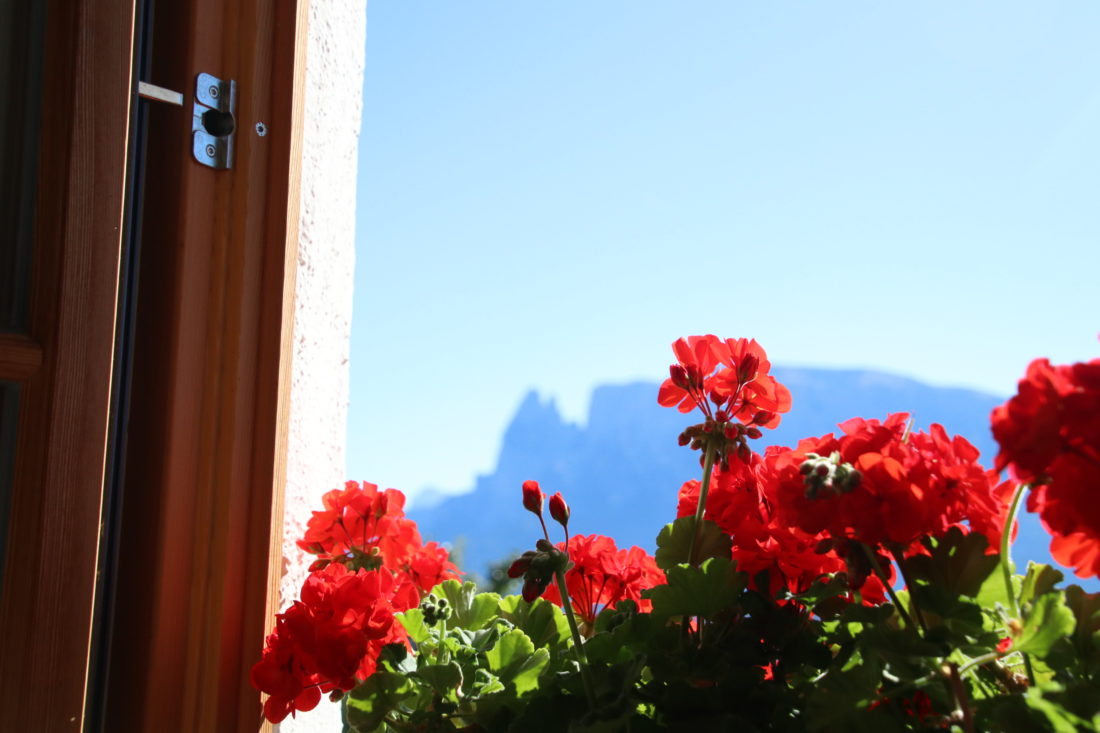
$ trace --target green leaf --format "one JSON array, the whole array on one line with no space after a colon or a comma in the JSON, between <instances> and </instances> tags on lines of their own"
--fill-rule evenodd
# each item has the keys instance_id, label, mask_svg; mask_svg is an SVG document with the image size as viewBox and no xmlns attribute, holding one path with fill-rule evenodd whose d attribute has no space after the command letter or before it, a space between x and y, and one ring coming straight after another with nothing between
<instances>
[{"instance_id":1,"label":"green leaf","mask_svg":"<svg viewBox=\"0 0 1100 733\"><path fill-rule=\"evenodd\" d=\"M913 580L925 580L931 585L958 595L976 597L982 589L983 584L999 566L1000 555L985 553L989 541L979 532L964 533L957 527L952 527L943 536L935 540L925 540L924 544L930 551L929 555L918 554L905 559L906 570Z\"/></svg>"},{"instance_id":2,"label":"green leaf","mask_svg":"<svg viewBox=\"0 0 1100 733\"><path fill-rule=\"evenodd\" d=\"M1075 623L1072 645L1087 674L1094 676L1100 673L1100 593L1087 593L1078 585L1070 585L1065 592L1066 603L1074 615Z\"/></svg>"},{"instance_id":3,"label":"green leaf","mask_svg":"<svg viewBox=\"0 0 1100 733\"><path fill-rule=\"evenodd\" d=\"M460 666L454 661L447 664L431 664L423 666L418 670L418 674L438 693L445 696L463 683L463 675Z\"/></svg>"},{"instance_id":4,"label":"green leaf","mask_svg":"<svg viewBox=\"0 0 1100 733\"><path fill-rule=\"evenodd\" d=\"M448 626L456 626L470 630L475 630L485 627L496 616L501 597L495 593L484 593L478 594L476 584L468 581L462 584L455 580L448 580L435 587L432 592L436 597L445 598L452 609L452 615L448 622Z\"/></svg>"},{"instance_id":5,"label":"green leaf","mask_svg":"<svg viewBox=\"0 0 1100 733\"><path fill-rule=\"evenodd\" d=\"M697 568L685 563L666 569L668 583L642 592L643 596L652 600L654 614L660 616L700 615L709 618L734 605L745 587L744 575L735 571L734 563L729 558L713 557Z\"/></svg>"},{"instance_id":6,"label":"green leaf","mask_svg":"<svg viewBox=\"0 0 1100 733\"><path fill-rule=\"evenodd\" d=\"M549 654L546 649L536 649L529 637L520 629L513 629L502 636L496 645L486 653L489 670L496 674L502 682L515 689L515 695L520 696L538 686L538 676L549 661Z\"/></svg>"},{"instance_id":7,"label":"green leaf","mask_svg":"<svg viewBox=\"0 0 1100 733\"><path fill-rule=\"evenodd\" d=\"M1053 591L1056 584L1064 578L1064 574L1049 565L1030 562L1018 597L1021 606L1032 602L1038 597Z\"/></svg>"},{"instance_id":8,"label":"green leaf","mask_svg":"<svg viewBox=\"0 0 1100 733\"><path fill-rule=\"evenodd\" d=\"M379 657L379 661L386 665L390 671L406 674L411 674L416 672L417 666L417 658L410 654L404 643L392 643L384 646L381 651Z\"/></svg>"},{"instance_id":9,"label":"green leaf","mask_svg":"<svg viewBox=\"0 0 1100 733\"><path fill-rule=\"evenodd\" d=\"M431 628L425 623L423 612L418 608L413 608L401 613L395 614L395 618L402 624L411 640L418 645L428 640L432 635Z\"/></svg>"},{"instance_id":10,"label":"green leaf","mask_svg":"<svg viewBox=\"0 0 1100 733\"><path fill-rule=\"evenodd\" d=\"M527 603L519 596L508 596L500 600L499 609L499 616L508 621L525 633L537 648L547 647L552 650L562 647L568 643L570 636L568 623L562 610L556 605L540 598L531 603Z\"/></svg>"},{"instance_id":11,"label":"green leaf","mask_svg":"<svg viewBox=\"0 0 1100 733\"><path fill-rule=\"evenodd\" d=\"M377 729L383 722L388 714L398 707L400 703L416 694L415 687L404 675L390 672L377 671L345 697L346 703L347 721L352 730L361 733L368 733Z\"/></svg>"},{"instance_id":12,"label":"green leaf","mask_svg":"<svg viewBox=\"0 0 1100 733\"><path fill-rule=\"evenodd\" d=\"M696 530L694 516L684 516L663 527L657 538L657 550L655 554L656 564L662 569L667 570L681 563L691 563L690 553L692 540ZM702 520L698 545L695 549L696 560L700 563L709 558L717 557L730 558L732 544L730 537L722 532L717 524L709 520Z\"/></svg>"},{"instance_id":13,"label":"green leaf","mask_svg":"<svg viewBox=\"0 0 1100 733\"><path fill-rule=\"evenodd\" d=\"M1056 693L1064 691L1060 685L1052 684L1045 687L1038 687L1030 688L1024 696L1025 703L1035 711L1043 715L1055 733L1076 733L1080 730L1088 730L1089 722L1068 711L1060 704L1047 697L1044 693Z\"/></svg>"},{"instance_id":14,"label":"green leaf","mask_svg":"<svg viewBox=\"0 0 1100 733\"><path fill-rule=\"evenodd\" d=\"M1058 640L1068 635L1073 631L1075 622L1073 613L1066 604L1062 594L1055 592L1041 596L1034 601L1030 610L1025 616L1022 629L1015 637L1012 650L1024 652L1043 657Z\"/></svg>"}]
</instances>

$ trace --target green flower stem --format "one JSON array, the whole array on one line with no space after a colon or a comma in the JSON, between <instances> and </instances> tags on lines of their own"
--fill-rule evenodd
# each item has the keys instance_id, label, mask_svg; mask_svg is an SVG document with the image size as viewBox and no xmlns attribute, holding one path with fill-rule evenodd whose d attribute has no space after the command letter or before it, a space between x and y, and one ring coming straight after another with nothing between
<instances>
[{"instance_id":1,"label":"green flower stem","mask_svg":"<svg viewBox=\"0 0 1100 733\"><path fill-rule=\"evenodd\" d=\"M575 654L579 663L583 682L590 709L594 710L596 706L595 686L592 680L587 658L583 643L575 617L570 596L567 589L564 570L558 569L555 575L564 610L573 638Z\"/></svg>"},{"instance_id":2,"label":"green flower stem","mask_svg":"<svg viewBox=\"0 0 1100 733\"><path fill-rule=\"evenodd\" d=\"M438 622L440 628L439 631L439 643L436 649L436 660L438 664L447 664L449 659L445 650L446 628L446 618L440 618Z\"/></svg>"},{"instance_id":3,"label":"green flower stem","mask_svg":"<svg viewBox=\"0 0 1100 733\"><path fill-rule=\"evenodd\" d=\"M694 530L690 546L688 560L693 566L698 564L695 559L696 549L699 544L706 503L716 450L714 440L708 440L704 455L703 472L698 504L694 518Z\"/></svg>"},{"instance_id":4,"label":"green flower stem","mask_svg":"<svg viewBox=\"0 0 1100 733\"><path fill-rule=\"evenodd\" d=\"M958 673L961 675L969 671L969 670L999 659L1004 655L999 652L995 651L971 659L958 668Z\"/></svg>"},{"instance_id":5,"label":"green flower stem","mask_svg":"<svg viewBox=\"0 0 1100 733\"><path fill-rule=\"evenodd\" d=\"M911 589L915 587L910 579L904 557L903 551L894 550L892 553L906 586ZM922 612L913 595L912 589L909 594L911 607L917 619L918 624L923 631L927 634L928 628Z\"/></svg>"},{"instance_id":6,"label":"green flower stem","mask_svg":"<svg viewBox=\"0 0 1100 733\"><path fill-rule=\"evenodd\" d=\"M1003 528L1000 546L1000 564L1010 608L1014 618L1020 619L1021 612L1012 581L1012 573L1010 553L1010 545L1011 529L1017 513L1020 502L1030 484L1022 483L1017 487ZM1022 653L1028 679L1031 685L1035 686L1036 682L1031 662L1028 654Z\"/></svg>"},{"instance_id":7,"label":"green flower stem","mask_svg":"<svg viewBox=\"0 0 1100 733\"><path fill-rule=\"evenodd\" d=\"M911 618L900 601L881 565L878 561L875 555L865 543L861 542L857 542L858 546L860 547L867 558L873 570L882 582L887 592L902 618L905 623L907 628L916 628Z\"/></svg>"}]
</instances>

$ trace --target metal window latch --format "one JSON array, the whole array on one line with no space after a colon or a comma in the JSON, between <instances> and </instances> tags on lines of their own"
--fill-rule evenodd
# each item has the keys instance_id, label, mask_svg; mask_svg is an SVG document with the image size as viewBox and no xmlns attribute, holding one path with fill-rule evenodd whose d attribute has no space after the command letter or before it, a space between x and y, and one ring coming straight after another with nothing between
<instances>
[{"instance_id":1,"label":"metal window latch","mask_svg":"<svg viewBox=\"0 0 1100 733\"><path fill-rule=\"evenodd\" d=\"M234 139L236 124L237 86L235 80L222 80L205 72L196 76L196 87L192 125L192 152L196 162L217 169L230 169L233 163ZM158 101L179 106L183 105L183 94L145 82L138 82L138 97L152 101Z\"/></svg>"},{"instance_id":2,"label":"metal window latch","mask_svg":"<svg viewBox=\"0 0 1100 733\"><path fill-rule=\"evenodd\" d=\"M222 80L207 73L199 73L196 79L196 91L193 112L193 155L199 163L218 169L228 169L232 167L234 149L235 115L237 103L237 86L234 80Z\"/></svg>"}]
</instances>

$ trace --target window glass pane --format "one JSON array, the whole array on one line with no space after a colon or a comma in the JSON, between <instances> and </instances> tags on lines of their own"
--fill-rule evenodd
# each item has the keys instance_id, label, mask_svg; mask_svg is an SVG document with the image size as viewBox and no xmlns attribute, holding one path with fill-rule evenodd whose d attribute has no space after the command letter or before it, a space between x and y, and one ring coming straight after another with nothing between
<instances>
[{"instance_id":1,"label":"window glass pane","mask_svg":"<svg viewBox=\"0 0 1100 733\"><path fill-rule=\"evenodd\" d=\"M36 181L36 164L41 91L44 3L5 2L0 2L0 100L4 100L0 107L0 220L3 224L5 244L0 250L0 332L21 331L26 327Z\"/></svg>"},{"instance_id":2,"label":"window glass pane","mask_svg":"<svg viewBox=\"0 0 1100 733\"><path fill-rule=\"evenodd\" d=\"M5 563L4 552L5 552L13 473L19 411L20 387L18 383L0 381L0 587L2 587Z\"/></svg>"}]
</instances>

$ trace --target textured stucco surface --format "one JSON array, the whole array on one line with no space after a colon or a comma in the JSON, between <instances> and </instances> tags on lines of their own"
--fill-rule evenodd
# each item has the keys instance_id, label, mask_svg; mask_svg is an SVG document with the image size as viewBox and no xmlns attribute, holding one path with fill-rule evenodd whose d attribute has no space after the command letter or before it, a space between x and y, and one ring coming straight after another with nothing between
<instances>
[{"instance_id":1,"label":"textured stucco surface","mask_svg":"<svg viewBox=\"0 0 1100 733\"><path fill-rule=\"evenodd\" d=\"M349 364L349 347L355 247L356 186L366 30L366 0L310 0L306 68L306 92L302 188L288 456L283 552L286 571L281 587L283 608L296 598L306 575L307 563L294 544L324 492L342 485L345 478L345 454ZM338 708L324 700L317 709L285 721L277 728L284 733L340 731Z\"/></svg>"}]
</instances>

